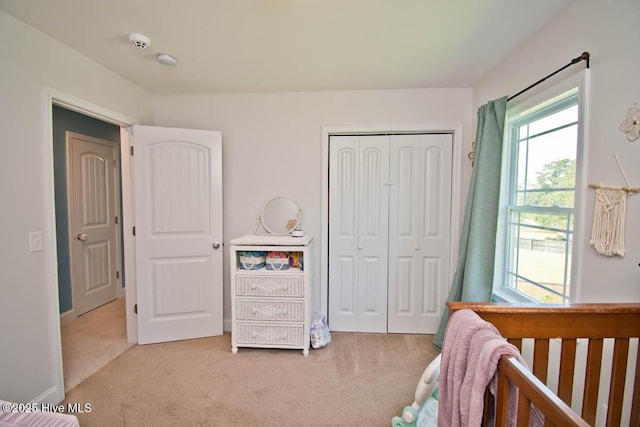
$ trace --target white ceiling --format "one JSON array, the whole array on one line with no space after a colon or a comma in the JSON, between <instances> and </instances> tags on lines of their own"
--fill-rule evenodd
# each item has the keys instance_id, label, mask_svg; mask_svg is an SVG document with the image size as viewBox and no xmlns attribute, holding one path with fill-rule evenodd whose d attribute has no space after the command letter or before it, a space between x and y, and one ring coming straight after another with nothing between
<instances>
[{"instance_id":1,"label":"white ceiling","mask_svg":"<svg viewBox=\"0 0 640 427\"><path fill-rule=\"evenodd\" d=\"M574 0L182 0L0 0L0 9L31 25L153 93L202 93L414 88L435 87L472 87L494 66L566 8ZM128 33L143 33L151 38L151 46L143 51L128 44ZM166 67L155 61L155 53L170 53L179 59L176 67Z\"/></svg>"}]
</instances>

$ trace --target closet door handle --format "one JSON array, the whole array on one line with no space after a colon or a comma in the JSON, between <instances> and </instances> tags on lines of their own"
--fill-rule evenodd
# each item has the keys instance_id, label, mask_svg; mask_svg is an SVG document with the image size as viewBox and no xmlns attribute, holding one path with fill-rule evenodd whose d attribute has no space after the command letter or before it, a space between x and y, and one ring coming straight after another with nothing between
<instances>
[{"instance_id":1,"label":"closet door handle","mask_svg":"<svg viewBox=\"0 0 640 427\"><path fill-rule=\"evenodd\" d=\"M358 245L357 248L359 250L363 250L364 249L362 245Z\"/></svg>"},{"instance_id":2,"label":"closet door handle","mask_svg":"<svg viewBox=\"0 0 640 427\"><path fill-rule=\"evenodd\" d=\"M80 241L86 241L88 238L87 234L83 233L80 233L76 235L76 239Z\"/></svg>"}]
</instances>

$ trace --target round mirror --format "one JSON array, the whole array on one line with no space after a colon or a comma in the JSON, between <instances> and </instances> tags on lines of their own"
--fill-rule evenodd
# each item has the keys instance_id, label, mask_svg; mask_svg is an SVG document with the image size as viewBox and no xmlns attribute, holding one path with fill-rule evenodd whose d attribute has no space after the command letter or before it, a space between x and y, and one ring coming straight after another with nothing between
<instances>
[{"instance_id":1,"label":"round mirror","mask_svg":"<svg viewBox=\"0 0 640 427\"><path fill-rule=\"evenodd\" d=\"M292 200L282 197L278 197L271 200L265 204L262 210L260 220L264 228L268 233L278 235L288 235L295 229L299 227L301 220L301 210Z\"/></svg>"}]
</instances>

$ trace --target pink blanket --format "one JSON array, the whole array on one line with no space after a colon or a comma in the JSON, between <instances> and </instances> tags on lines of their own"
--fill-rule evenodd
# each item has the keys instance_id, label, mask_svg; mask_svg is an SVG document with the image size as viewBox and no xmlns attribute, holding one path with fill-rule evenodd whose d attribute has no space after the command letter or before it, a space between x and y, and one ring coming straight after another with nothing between
<instances>
[{"instance_id":1,"label":"pink blanket","mask_svg":"<svg viewBox=\"0 0 640 427\"><path fill-rule=\"evenodd\" d=\"M504 354L512 354L521 364L526 365L517 348L504 339L493 325L483 320L472 310L461 310L454 313L450 318L444 339L439 384L439 404L438 425L453 427L461 426L468 427L481 426L484 407L484 391L491 381L490 390L495 394L496 387L494 379L499 359ZM516 426L515 410L517 403L517 394L510 390L507 422L508 426ZM533 425L537 425L540 420L532 415Z\"/></svg>"},{"instance_id":2,"label":"pink blanket","mask_svg":"<svg viewBox=\"0 0 640 427\"><path fill-rule=\"evenodd\" d=\"M61 413L43 411L42 409L36 410L44 405L32 403L26 404L20 404L8 402L0 400L1 409L0 410L0 427L79 427L78 419L73 415ZM60 405L48 405L57 407Z\"/></svg>"}]
</instances>

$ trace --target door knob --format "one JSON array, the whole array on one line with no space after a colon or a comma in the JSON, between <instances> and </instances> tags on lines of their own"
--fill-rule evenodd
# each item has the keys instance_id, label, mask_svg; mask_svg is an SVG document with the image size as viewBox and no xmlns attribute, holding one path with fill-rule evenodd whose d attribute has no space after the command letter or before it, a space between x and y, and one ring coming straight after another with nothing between
<instances>
[{"instance_id":1,"label":"door knob","mask_svg":"<svg viewBox=\"0 0 640 427\"><path fill-rule=\"evenodd\" d=\"M220 243L218 242L214 242L212 245L212 246L214 249L218 249L220 247Z\"/></svg>"},{"instance_id":2,"label":"door knob","mask_svg":"<svg viewBox=\"0 0 640 427\"><path fill-rule=\"evenodd\" d=\"M76 235L76 239L80 241L86 241L88 237L87 234L83 233L80 233Z\"/></svg>"}]
</instances>

